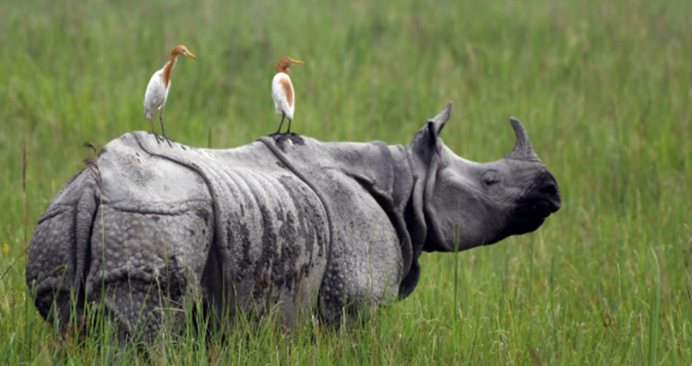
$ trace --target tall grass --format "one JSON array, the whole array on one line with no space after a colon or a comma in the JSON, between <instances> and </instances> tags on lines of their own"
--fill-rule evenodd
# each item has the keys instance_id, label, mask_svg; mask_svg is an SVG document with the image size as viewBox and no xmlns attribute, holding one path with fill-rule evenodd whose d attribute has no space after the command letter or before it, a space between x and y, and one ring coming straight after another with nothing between
<instances>
[{"instance_id":1,"label":"tall grass","mask_svg":"<svg viewBox=\"0 0 692 366\"><path fill-rule=\"evenodd\" d=\"M451 1L425 2L406 0L393 4L380 0L255 2L198 1L18 1L0 0L0 224L0 266L5 274L0 284L0 364L142 364L147 363L333 364L470 363L493 364L692 364L691 240L692 114L692 2L680 0L664 1ZM446 144L461 156L476 161L495 160L511 149L513 136L507 119L513 115L525 123L537 152L559 181L565 206L537 232L455 255L423 254L421 283L409 298L376 313L370 321L332 330L308 320L294 332L281 332L270 317L257 324L242 324L210 336L189 331L167 337L145 352L116 346L111 325L98 337L82 343L63 339L37 315L24 283L24 231L31 233L37 220L61 186L83 166L85 140L101 147L126 132L150 128L142 116L142 95L151 74L163 65L172 46L183 42L199 60L181 59L175 70L166 112L167 132L172 139L190 145L223 148L244 144L275 130L280 118L274 113L269 91L276 61L285 54L308 62L291 73L297 97L294 131L323 140L382 141L403 144L450 100L455 102L452 118L442 134ZM27 164L22 165L24 140Z\"/></svg>"}]
</instances>

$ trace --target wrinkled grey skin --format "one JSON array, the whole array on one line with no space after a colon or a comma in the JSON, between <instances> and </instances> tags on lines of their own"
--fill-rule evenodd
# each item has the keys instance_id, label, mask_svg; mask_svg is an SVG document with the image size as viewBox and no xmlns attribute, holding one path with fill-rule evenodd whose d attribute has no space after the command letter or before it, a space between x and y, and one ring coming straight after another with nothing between
<instances>
[{"instance_id":1,"label":"wrinkled grey skin","mask_svg":"<svg viewBox=\"0 0 692 366\"><path fill-rule=\"evenodd\" d=\"M370 309L408 296L415 289L420 273L418 259L422 251L445 251L464 250L535 230L561 203L556 181L537 157L520 122L511 120L517 137L514 151L498 161L480 164L462 159L446 147L438 136L450 115L450 106L425 125L407 146L373 143L323 142L297 135L264 137L251 144L228 150L209 150L159 144L151 134L135 131L109 143L91 166L79 173L58 193L39 222L30 245L26 274L37 308L43 317L66 324L71 314L80 320L86 304L100 304L120 323L122 336L142 329L147 341L156 336L164 320L180 325L190 299L200 299L209 315L232 315L241 310L260 316L276 304L284 321L290 326L302 314L315 314L326 322L338 321L341 314Z\"/></svg>"}]
</instances>

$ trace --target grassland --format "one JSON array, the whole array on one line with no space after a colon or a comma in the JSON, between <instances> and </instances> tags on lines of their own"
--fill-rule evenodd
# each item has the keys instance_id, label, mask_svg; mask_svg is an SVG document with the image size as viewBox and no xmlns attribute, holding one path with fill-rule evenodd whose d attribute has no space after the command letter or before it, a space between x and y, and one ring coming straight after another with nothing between
<instances>
[{"instance_id":1,"label":"grassland","mask_svg":"<svg viewBox=\"0 0 692 366\"><path fill-rule=\"evenodd\" d=\"M222 337L185 333L153 346L148 359L155 364L623 364L692 364L692 65L692 1L660 1L427 1L401 0L394 5L382 0L254 2L198 1L21 1L0 0L0 269L0 364L146 364L143 354L113 345L107 334L80 346L60 338L32 307L24 282L25 249L36 221L60 187L83 167L81 160L91 155L81 145L89 140L99 147L129 131L149 129L142 115L141 99L151 73L162 66L172 46L184 42L199 60L181 59L173 75L173 86L166 111L168 136L185 144L221 148L239 146L275 130L278 122L268 91L276 61L285 54L308 62L294 69L292 76L298 94L294 131L323 140L382 141L406 144L424 121L451 100L455 103L452 119L443 132L444 142L460 155L475 161L495 160L510 150L514 139L507 119L512 115L524 121L539 155L558 179L565 205L538 232L456 255L424 254L421 284L411 297L377 313L369 322L331 331L309 323L291 333L277 332L270 318L255 326L238 326ZM24 145L27 163L25 191L22 176Z\"/></svg>"}]
</instances>

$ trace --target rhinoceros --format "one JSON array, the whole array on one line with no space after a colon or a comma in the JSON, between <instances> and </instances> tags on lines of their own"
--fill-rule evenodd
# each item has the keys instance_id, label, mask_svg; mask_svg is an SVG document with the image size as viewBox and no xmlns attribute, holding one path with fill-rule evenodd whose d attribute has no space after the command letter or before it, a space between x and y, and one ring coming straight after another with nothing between
<instances>
[{"instance_id":1,"label":"rhinoceros","mask_svg":"<svg viewBox=\"0 0 692 366\"><path fill-rule=\"evenodd\" d=\"M327 323L408 297L418 284L421 268L418 260L422 252L454 252L497 242L506 237L535 231L561 204L557 182L535 153L521 122L511 119L516 137L514 149L502 159L488 163L478 163L459 158L443 142L439 135L450 116L451 102L444 111L426 122L407 146L348 142L322 142L301 135L271 135L244 146L223 151L159 144L154 135L143 132L128 133L106 145L91 165L76 175L61 189L37 224L29 248L26 276L37 309L45 319L65 323L82 315L87 304L99 304L120 324L119 332L126 335L141 330L150 339L160 333L166 317L182 317L191 295L201 302L207 314L240 314L245 311L262 316L271 307L287 325L295 324L301 314L309 314Z\"/></svg>"}]
</instances>

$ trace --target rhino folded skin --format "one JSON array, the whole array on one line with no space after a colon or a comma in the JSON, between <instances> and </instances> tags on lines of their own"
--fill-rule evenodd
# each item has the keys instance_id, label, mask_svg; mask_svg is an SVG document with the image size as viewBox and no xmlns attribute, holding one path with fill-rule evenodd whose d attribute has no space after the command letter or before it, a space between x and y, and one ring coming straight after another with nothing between
<instances>
[{"instance_id":1,"label":"rhino folded skin","mask_svg":"<svg viewBox=\"0 0 692 366\"><path fill-rule=\"evenodd\" d=\"M537 229L561 204L556 180L536 156L520 121L511 120L518 140L514 150L501 160L481 164L459 158L438 137L450 115L450 106L420 129L408 146L381 143L322 142L299 135L274 135L234 149L210 150L158 144L153 135L142 132L129 133L107 144L91 167L77 174L55 197L35 230L30 246L26 275L37 309L44 318L67 324L71 318L81 319L86 303L102 305L119 322L124 338L143 329L146 341L154 340L166 318L179 327L183 322L187 303L200 300L216 323L227 321L239 312L261 316L277 305L281 320L290 326L302 316L316 313L324 321L337 323L343 312L368 311L408 296L415 288L422 270L418 260L423 251L453 252L488 244Z\"/></svg>"}]
</instances>

